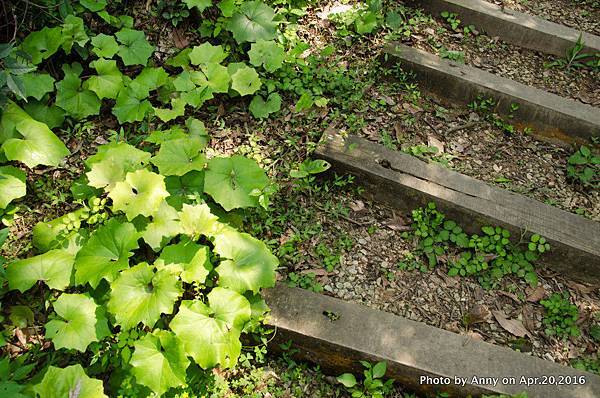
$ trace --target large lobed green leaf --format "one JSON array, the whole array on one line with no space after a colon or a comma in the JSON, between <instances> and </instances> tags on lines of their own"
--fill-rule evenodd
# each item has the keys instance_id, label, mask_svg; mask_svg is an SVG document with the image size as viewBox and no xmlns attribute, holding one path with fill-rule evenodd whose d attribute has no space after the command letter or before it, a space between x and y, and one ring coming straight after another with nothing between
<instances>
[{"instance_id":1,"label":"large lobed green leaf","mask_svg":"<svg viewBox=\"0 0 600 398\"><path fill-rule=\"evenodd\" d=\"M54 85L55 79L51 75L43 73L38 73L32 72L21 76L24 84L26 96L28 97L32 97L39 101L43 98L45 94L54 91Z\"/></svg>"},{"instance_id":2,"label":"large lobed green leaf","mask_svg":"<svg viewBox=\"0 0 600 398\"><path fill-rule=\"evenodd\" d=\"M183 204L181 213L179 211L179 217L181 221L181 227L186 234L196 239L201 236L212 236L220 230L223 226L223 224L219 222L217 216L213 215L209 207L205 203L193 205Z\"/></svg>"},{"instance_id":3,"label":"large lobed green leaf","mask_svg":"<svg viewBox=\"0 0 600 398\"><path fill-rule=\"evenodd\" d=\"M253 94L260 89L262 83L258 74L255 69L247 66L243 66L238 68L231 76L232 82L231 87L236 91L242 96L247 95Z\"/></svg>"},{"instance_id":4,"label":"large lobed green leaf","mask_svg":"<svg viewBox=\"0 0 600 398\"><path fill-rule=\"evenodd\" d=\"M101 103L100 98L92 91L83 87L81 78L79 77L82 71L81 64L75 63L70 66L66 65L62 67L65 73L64 79L56 84L57 95L56 98L56 105L63 109L72 116L77 119L81 119L91 115L95 115L99 114Z\"/></svg>"},{"instance_id":5,"label":"large lobed green leaf","mask_svg":"<svg viewBox=\"0 0 600 398\"><path fill-rule=\"evenodd\" d=\"M248 52L251 64L257 67L263 65L266 71L273 72L278 69L281 68L285 57L285 53L282 47L273 41L258 40L257 42L252 44L251 48Z\"/></svg>"},{"instance_id":6,"label":"large lobed green leaf","mask_svg":"<svg viewBox=\"0 0 600 398\"><path fill-rule=\"evenodd\" d=\"M92 91L101 99L106 98L115 99L124 86L123 81L123 76L117 66L116 61L100 59L90 63L90 66L94 67L99 74L90 76L83 87Z\"/></svg>"},{"instance_id":7,"label":"large lobed green leaf","mask_svg":"<svg viewBox=\"0 0 600 398\"><path fill-rule=\"evenodd\" d=\"M114 37L101 33L91 39L93 47L92 51L99 57L108 59L113 57L119 50L119 46Z\"/></svg>"},{"instance_id":8,"label":"large lobed green leaf","mask_svg":"<svg viewBox=\"0 0 600 398\"><path fill-rule=\"evenodd\" d=\"M151 329L162 314L171 314L176 301L183 292L177 276L166 270L154 271L153 267L144 262L121 272L119 276L111 285L111 293L107 309L115 316L117 324L126 329L134 328L140 321Z\"/></svg>"},{"instance_id":9,"label":"large lobed green leaf","mask_svg":"<svg viewBox=\"0 0 600 398\"><path fill-rule=\"evenodd\" d=\"M171 332L162 330L156 330L152 333L149 333L134 343L134 352L130 362L137 382L148 387L157 394L161 395L172 387L182 386L186 385L186 370L190 363L184 351L182 342Z\"/></svg>"},{"instance_id":10,"label":"large lobed green leaf","mask_svg":"<svg viewBox=\"0 0 600 398\"><path fill-rule=\"evenodd\" d=\"M132 250L136 249L138 245L137 241L139 236L133 224L121 222L114 217L103 226L97 229L86 243L77 254L75 261L75 280L77 284L82 284L89 283L93 288L97 287L101 280L105 279L110 282L115 279L119 271L129 268L129 258L132 254Z\"/></svg>"},{"instance_id":11,"label":"large lobed green leaf","mask_svg":"<svg viewBox=\"0 0 600 398\"><path fill-rule=\"evenodd\" d=\"M204 43L199 46L194 46L189 54L190 61L194 65L200 65L214 63L219 64L227 58L228 54L221 45L214 46L209 43Z\"/></svg>"},{"instance_id":12,"label":"large lobed green leaf","mask_svg":"<svg viewBox=\"0 0 600 398\"><path fill-rule=\"evenodd\" d=\"M70 154L69 150L66 147L46 125L33 119L29 115L13 102L9 102L3 113L2 123L2 127L6 129L4 133L13 138L9 138L2 144L2 148L8 160L14 160L22 162L31 168L41 165L56 166L61 162L64 157Z\"/></svg>"},{"instance_id":13,"label":"large lobed green leaf","mask_svg":"<svg viewBox=\"0 0 600 398\"><path fill-rule=\"evenodd\" d=\"M238 43L249 42L255 42L258 40L271 40L275 38L277 29L277 23L273 21L275 13L272 8L260 1L246 1L240 6L239 11L232 16L227 26L229 30L233 33L234 38Z\"/></svg>"},{"instance_id":14,"label":"large lobed green leaf","mask_svg":"<svg viewBox=\"0 0 600 398\"><path fill-rule=\"evenodd\" d=\"M62 28L60 27L49 28L45 26L42 30L30 33L24 40L20 48L29 55L33 64L36 65L53 55L58 50L62 43Z\"/></svg>"},{"instance_id":15,"label":"large lobed green leaf","mask_svg":"<svg viewBox=\"0 0 600 398\"><path fill-rule=\"evenodd\" d=\"M128 220L132 220L139 215L150 217L156 213L161 203L169 194L166 188L163 176L144 169L133 171L126 174L125 181L120 181L115 183L113 188L109 190L108 197L113 201L113 211L123 211L126 215Z\"/></svg>"},{"instance_id":16,"label":"large lobed green leaf","mask_svg":"<svg viewBox=\"0 0 600 398\"><path fill-rule=\"evenodd\" d=\"M241 351L241 344L239 340L240 333L244 323L250 319L251 313L250 303L241 295L227 289L216 287L208 295L209 306L197 300L192 301L186 300L182 301L179 311L171 321L170 327L181 340L184 345L186 353L193 358L198 365L205 369L213 367L219 364L224 367L231 367L235 365Z\"/></svg>"},{"instance_id":17,"label":"large lobed green leaf","mask_svg":"<svg viewBox=\"0 0 600 398\"><path fill-rule=\"evenodd\" d=\"M12 166L0 166L0 209L3 209L7 207L9 203L16 199L23 197L26 193L26 186L25 182L26 178L26 174L22 171Z\"/></svg>"},{"instance_id":18,"label":"large lobed green leaf","mask_svg":"<svg viewBox=\"0 0 600 398\"><path fill-rule=\"evenodd\" d=\"M107 320L103 313L101 308L96 304L92 298L82 294L69 294L63 293L53 304L54 311L61 319L52 319L45 325L46 331L46 337L52 340L56 348L60 348L75 349L83 353L91 342L98 341L110 334Z\"/></svg>"},{"instance_id":19,"label":"large lobed green leaf","mask_svg":"<svg viewBox=\"0 0 600 398\"><path fill-rule=\"evenodd\" d=\"M152 217L152 221L148 223L142 233L142 237L147 244L155 251L159 251L166 242L171 238L183 232L183 229L180 222L177 210L169 205L165 200L159 206L157 211Z\"/></svg>"},{"instance_id":20,"label":"large lobed green leaf","mask_svg":"<svg viewBox=\"0 0 600 398\"><path fill-rule=\"evenodd\" d=\"M109 398L104 394L102 381L88 377L80 364L65 367L61 368L50 366L46 372L41 382L33 387L34 392L41 397L46 398L69 398L73 397L86 398Z\"/></svg>"},{"instance_id":21,"label":"large lobed green leaf","mask_svg":"<svg viewBox=\"0 0 600 398\"><path fill-rule=\"evenodd\" d=\"M262 119L268 117L269 114L276 112L280 110L281 106L282 99L278 93L274 92L275 93L271 93L266 101L259 95L254 96L249 106L249 109L252 113L254 117Z\"/></svg>"},{"instance_id":22,"label":"large lobed green leaf","mask_svg":"<svg viewBox=\"0 0 600 398\"><path fill-rule=\"evenodd\" d=\"M151 159L151 162L158 167L160 173L165 176L175 175L182 176L193 170L203 170L206 162L206 158L201 152L205 145L201 137L195 136L166 141L161 144L158 154Z\"/></svg>"},{"instance_id":23,"label":"large lobed green leaf","mask_svg":"<svg viewBox=\"0 0 600 398\"><path fill-rule=\"evenodd\" d=\"M85 174L89 181L89 185L98 188L112 189L115 183L124 180L127 173L133 171L140 169L145 166L151 157L150 153L138 149L131 145L121 142L115 142L99 147L97 153L91 156L86 160L86 164L91 170Z\"/></svg>"},{"instance_id":24,"label":"large lobed green leaf","mask_svg":"<svg viewBox=\"0 0 600 398\"><path fill-rule=\"evenodd\" d=\"M123 62L126 66L139 64L140 65L146 65L149 58L154 53L154 48L147 40L143 31L139 31L125 28L116 33L117 40L121 43L117 54L122 58Z\"/></svg>"},{"instance_id":25,"label":"large lobed green leaf","mask_svg":"<svg viewBox=\"0 0 600 398\"><path fill-rule=\"evenodd\" d=\"M243 156L238 155L225 158L214 158L209 161L205 176L204 190L219 204L227 211L237 208L253 207L258 205L258 200L256 196L249 195L255 190L262 190L269 184L269 180L265 173L254 161Z\"/></svg>"},{"instance_id":26,"label":"large lobed green leaf","mask_svg":"<svg viewBox=\"0 0 600 398\"><path fill-rule=\"evenodd\" d=\"M51 289L64 290L70 283L74 260L74 256L65 250L58 249L49 251L43 254L28 258L15 261L7 266L6 273L10 289L16 289L23 293L34 285L38 281L44 281Z\"/></svg>"},{"instance_id":27,"label":"large lobed green leaf","mask_svg":"<svg viewBox=\"0 0 600 398\"><path fill-rule=\"evenodd\" d=\"M277 259L263 242L245 233L241 233L230 227L226 227L214 236L214 252L220 255L222 260L216 271L219 275L219 285L243 293L250 290L256 293L262 288L273 287L275 283L275 271L278 265Z\"/></svg>"},{"instance_id":28,"label":"large lobed green leaf","mask_svg":"<svg viewBox=\"0 0 600 398\"><path fill-rule=\"evenodd\" d=\"M207 246L200 245L191 241L181 241L179 243L167 246L163 249L158 259L156 260L155 265L158 269L165 269L181 277L182 280L187 283L194 283L203 284L212 268L209 249Z\"/></svg>"}]
</instances>

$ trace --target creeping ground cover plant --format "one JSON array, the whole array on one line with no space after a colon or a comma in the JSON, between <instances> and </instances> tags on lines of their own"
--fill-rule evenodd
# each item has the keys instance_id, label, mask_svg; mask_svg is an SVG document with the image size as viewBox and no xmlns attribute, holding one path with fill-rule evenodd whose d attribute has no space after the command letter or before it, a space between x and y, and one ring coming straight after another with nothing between
<instances>
[{"instance_id":1,"label":"creeping ground cover plant","mask_svg":"<svg viewBox=\"0 0 600 398\"><path fill-rule=\"evenodd\" d=\"M203 136L182 131L177 137L164 138L142 150L124 142L111 142L99 147L97 153L87 159L84 183L88 189L81 208L52 221L39 223L33 230L33 243L39 254L11 262L6 268L9 290L25 293L43 283L48 290L47 304L52 310L45 325L45 337L51 341L55 350L72 354L65 367L51 366L33 390L41 396L68 396L77 383L92 396L103 396L102 383L87 376L78 361L76 352L97 351L102 344L110 344L119 334L135 332L137 338L130 342L130 352L115 372L129 372L139 384L160 395L172 388L185 385L190 365L203 369L235 366L241 351L240 335L255 330L266 309L259 290L274 285L278 261L262 242L238 230L229 223L227 211L259 205L258 197L250 193L265 189L270 183L257 163L240 156L207 158L202 151L206 142Z\"/></svg>"}]
</instances>

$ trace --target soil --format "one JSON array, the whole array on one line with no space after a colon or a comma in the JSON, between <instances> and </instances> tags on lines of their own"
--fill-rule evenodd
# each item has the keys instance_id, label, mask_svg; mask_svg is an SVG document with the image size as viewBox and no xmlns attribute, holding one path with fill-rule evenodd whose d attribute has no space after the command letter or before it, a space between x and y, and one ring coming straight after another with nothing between
<instances>
[{"instance_id":1,"label":"soil","mask_svg":"<svg viewBox=\"0 0 600 398\"><path fill-rule=\"evenodd\" d=\"M600 222L600 191L582 188L566 178L566 168L568 157L572 154L570 149L537 140L533 137L522 132L506 133L483 116L459 107L453 107L438 102L434 99L422 96L418 106L403 101L400 94L382 93L372 88L372 97L383 96L399 100L397 105L391 107L392 111L381 116L370 114L369 119L373 121L366 127L360 130L359 135L376 142L385 143L382 134L392 138L391 147L409 152L419 145L427 145L438 148L437 154L421 156L422 158L436 161L467 175L574 213L582 215Z\"/></svg>"},{"instance_id":2,"label":"soil","mask_svg":"<svg viewBox=\"0 0 600 398\"><path fill-rule=\"evenodd\" d=\"M460 62L515 81L544 90L548 92L600 108L600 69L570 67L550 66L552 62L556 61L556 57L525 49L503 42L497 38L479 34L444 31L442 26L438 20L437 34L426 36L413 36L410 43L415 47L442 56L448 51L458 51L462 53L464 58ZM428 33L433 28L425 28Z\"/></svg>"},{"instance_id":3,"label":"soil","mask_svg":"<svg viewBox=\"0 0 600 398\"><path fill-rule=\"evenodd\" d=\"M549 66L552 62L556 61L556 57L523 48L504 42L499 37L492 37L479 33L476 25L474 31L464 31L464 24L454 30L451 26L439 16L432 19L424 20L414 26L415 34L403 40L404 44L410 45L442 57L450 51L460 52L455 54L461 58L457 61L515 81L593 106L600 106L600 70L588 68ZM407 9L413 14L418 11Z\"/></svg>"},{"instance_id":4,"label":"soil","mask_svg":"<svg viewBox=\"0 0 600 398\"><path fill-rule=\"evenodd\" d=\"M352 192L324 188L315 182L311 192L300 195L290 188L289 170L309 156L324 129L332 126L399 150L414 153L419 144L438 148L436 154L419 154L424 160L435 161L460 172L600 222L600 192L585 189L568 180L565 172L567 159L573 150L539 141L522 132L508 133L488 120L490 115L478 114L465 107L442 103L411 86L409 79L401 85L381 78L381 68L372 62L378 56L384 41L383 34L351 40L349 45L341 44L336 51L338 63L359 71L358 75L375 75L372 84L356 87L364 91L362 101L350 108L325 108L299 113L293 111L293 103L286 101L280 114L263 122L252 119L242 102L215 100L194 115L205 121L211 137L210 152L243 154L255 158L282 186L274 205L281 231L267 225L259 235L276 250L296 231L319 225L319 232L297 244L298 257L284 260L279 274L315 272L326 294L393 313L437 327L515 349L552 361L570 365L575 358L597 358L598 345L592 341L589 329L600 307L600 293L597 288L574 282L545 269L538 269L540 284L535 290L518 279L506 279L498 289L485 290L472 278L448 278L446 264L428 272L401 270L399 264L414 253L414 242L401 236L407 225L407 216L363 199ZM543 73L544 56L510 47L485 36L452 37L456 32L436 34L437 25L429 23L416 24L411 42L432 52L431 41L437 41L452 49L463 49L467 63L548 89L583 102L598 104L598 87L588 85L599 76L580 70ZM31 193L11 228L11 234L1 253L10 258L26 255L30 248L31 228L42 219L51 219L71 210L59 196L68 194L69 181L84 170L82 160L106 139L111 118L94 120L96 127L83 132L83 136L62 136L74 154L63 168L38 170L35 184L30 174ZM540 300L555 292L568 292L580 311L579 323L583 336L563 340L550 337L544 332ZM299 26L298 36L311 43L313 53L329 43L349 42L343 38L336 38L332 25L316 16L317 10L311 10ZM153 30L160 37L158 61L163 61L175 46L198 39L182 31L176 40L160 27ZM340 260L331 272L325 271L322 258L314 252L320 243L340 253ZM491 311L521 323L527 331L525 339L503 328ZM352 247L339 250L337 246L340 236L348 236ZM303 390L306 396L318 396L319 387L312 385ZM295 218L287 220L283 211L296 204ZM47 197L53 191L58 197Z\"/></svg>"},{"instance_id":5,"label":"soil","mask_svg":"<svg viewBox=\"0 0 600 398\"><path fill-rule=\"evenodd\" d=\"M332 248L340 235L352 236L354 243L352 249L345 251L338 266L331 272L322 272L324 265L312 260L288 265L288 270L301 274L314 273L328 295L399 315L417 321L499 345L507 346L538 357L567 365L577 357L595 355L599 347L590 337L586 326L600 307L600 289L568 280L547 269L538 269L540 280L538 287L532 288L518 278L504 280L499 288L485 291L476 280L469 278L447 277L447 265L441 264L432 271L400 270L399 263L411 261L414 245L410 239L403 239L401 235L406 229L407 215L398 213L386 207L372 203L351 193L335 193L329 200L357 210L349 212L348 219L332 219L329 213L318 211L312 223L324 225L324 232L317 241L307 242L303 249L310 253L318 243L327 242ZM538 302L556 292L568 292L580 310L579 324L583 331L582 336L574 339L555 339L546 334L542 322L543 308ZM504 329L493 315L495 311L523 326L527 332L527 336L520 336L513 330Z\"/></svg>"},{"instance_id":6,"label":"soil","mask_svg":"<svg viewBox=\"0 0 600 398\"><path fill-rule=\"evenodd\" d=\"M543 18L553 22L596 35L600 35L600 3L596 0L507 0L494 3L499 4L503 4L508 8Z\"/></svg>"}]
</instances>

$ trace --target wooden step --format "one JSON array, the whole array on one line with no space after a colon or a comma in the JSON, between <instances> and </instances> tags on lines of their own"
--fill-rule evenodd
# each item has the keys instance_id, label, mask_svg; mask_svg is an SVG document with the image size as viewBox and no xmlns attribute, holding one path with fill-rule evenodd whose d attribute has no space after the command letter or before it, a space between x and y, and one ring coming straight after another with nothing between
<instances>
[{"instance_id":1,"label":"wooden step","mask_svg":"<svg viewBox=\"0 0 600 398\"><path fill-rule=\"evenodd\" d=\"M490 36L497 36L503 41L529 49L561 57L565 56L567 50L575 46L580 34L585 45L582 53L600 53L600 37L548 21L544 19L499 6L483 0L419 0L410 2L412 6L424 9L437 17L444 11L455 13L464 25L474 25L477 30L485 33Z\"/></svg>"},{"instance_id":2,"label":"wooden step","mask_svg":"<svg viewBox=\"0 0 600 398\"><path fill-rule=\"evenodd\" d=\"M275 337L269 349L277 351L281 349L280 345L291 340L299 358L319 364L323 370L334 375L350 371L356 374L362 373L358 360L386 361L388 368L386 378L392 378L401 385L423 393L448 392L454 397L477 396L481 394L516 394L526 391L529 398L600 398L600 377L595 375L521 353L390 314L301 289L278 286L263 293L271 311L267 322L276 328Z\"/></svg>"},{"instance_id":3,"label":"wooden step","mask_svg":"<svg viewBox=\"0 0 600 398\"><path fill-rule=\"evenodd\" d=\"M480 95L494 99L496 103L495 112L506 117L512 114L511 123L522 129L527 127L533 129L532 135L557 143L588 143L591 138L600 136L600 109L549 93L476 68L444 59L424 51L396 43L392 43L385 48L386 62L399 62L403 69L414 71L416 79L423 88L444 100L455 101L465 104L470 103ZM511 112L512 103L519 106L515 112Z\"/></svg>"},{"instance_id":4,"label":"wooden step","mask_svg":"<svg viewBox=\"0 0 600 398\"><path fill-rule=\"evenodd\" d=\"M357 176L356 183L365 188L365 195L406 213L433 201L451 219L455 220L468 233L481 233L481 226L500 226L509 230L514 238L524 233L525 240L535 233L545 237L551 245L551 251L541 257L539 261L573 279L600 284L600 223L595 222L518 194L488 184L435 164L430 164L402 152L390 150L380 145L355 136L342 137L337 131L328 130L314 155L331 163L336 174L349 173Z\"/></svg>"}]
</instances>

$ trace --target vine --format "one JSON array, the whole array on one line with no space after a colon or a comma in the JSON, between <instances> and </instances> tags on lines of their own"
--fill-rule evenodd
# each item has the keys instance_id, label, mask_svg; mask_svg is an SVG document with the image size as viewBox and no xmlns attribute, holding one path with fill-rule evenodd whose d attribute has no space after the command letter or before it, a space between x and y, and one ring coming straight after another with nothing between
<instances>
[{"instance_id":1,"label":"vine","mask_svg":"<svg viewBox=\"0 0 600 398\"><path fill-rule=\"evenodd\" d=\"M132 384L132 389L161 395L172 389L187 387L200 371L217 367L233 367L241 356L241 335L259 331L267 308L260 294L262 288L273 287L278 261L264 243L236 228L234 213L242 208L266 207L276 188L255 161L238 155L223 157L205 154L209 135L201 121L189 116L185 121L135 139L136 145L126 142L120 133L85 160L86 173L73 183L72 192L81 207L52 220L40 222L33 228L33 256L9 261L1 280L7 301L18 302L40 292L46 309L36 313L36 322L44 324L43 338L50 342L61 361L35 362L27 365L28 372L3 380L0 388L20 393L26 390L40 396L67 396L77 390L80 396L105 396L103 381L93 376L112 378L109 386ZM282 46L274 40L279 32L274 10L260 1L220 2L214 37L225 31L240 47L249 43L245 62L231 45L205 43L185 49L166 61L164 67L153 64L154 46L148 41L144 32L134 29L132 17L109 15L104 1L81 1L80 6L107 22L109 28L94 36L79 15L67 15L61 25L30 33L19 46L2 46L0 53L6 85L1 94L6 104L2 110L0 141L0 163L20 163L31 170L40 166L58 167L71 152L51 130L70 120L78 121L111 112L120 124L172 122L220 94L235 97L253 96L249 110L260 119L280 109L281 97L272 85L263 87L262 75L276 72L288 58ZM7 217L16 211L15 201L26 195L27 173L14 164L0 165L0 207L5 225L11 224ZM209 2L187 1L187 7L201 13L213 5ZM53 58L61 59L62 73L42 71ZM37 375L29 387L21 384L35 367ZM7 228L0 230L0 242L6 240ZM106 353L116 353L118 360L106 360Z\"/></svg>"}]
</instances>

